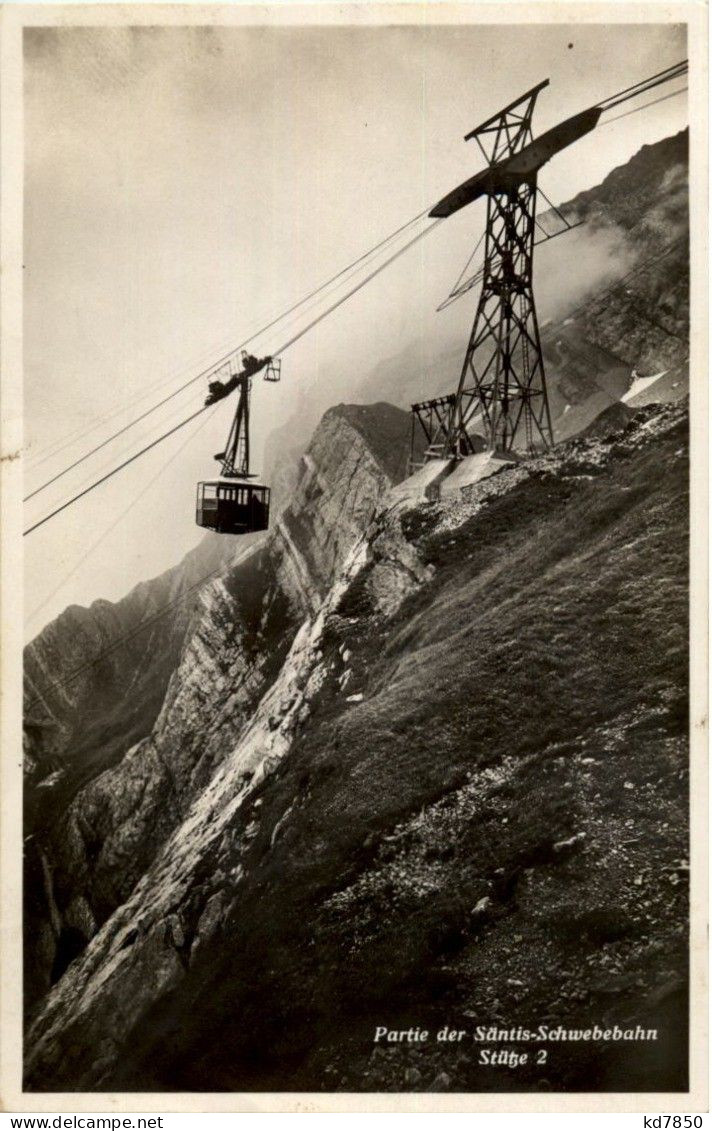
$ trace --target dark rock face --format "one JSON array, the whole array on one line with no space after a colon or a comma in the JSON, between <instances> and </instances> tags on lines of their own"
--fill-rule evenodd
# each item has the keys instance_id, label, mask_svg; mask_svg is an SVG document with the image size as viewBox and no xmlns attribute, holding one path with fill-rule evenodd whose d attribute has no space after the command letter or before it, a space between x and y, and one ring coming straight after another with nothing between
<instances>
[{"instance_id":1,"label":"dark rock face","mask_svg":"<svg viewBox=\"0 0 712 1131\"><path fill-rule=\"evenodd\" d=\"M251 714L201 678L191 690L191 671L202 663L217 668L204 635L190 643L150 743L177 759L175 826L135 884L40 1004L27 1036L26 1085L30 1090L528 1090L539 1087L539 1069L491 1074L471 1055L438 1046L382 1052L372 1043L376 1025L470 1028L484 1020L509 1028L528 1016L575 1029L592 1020L658 1027L662 1044L627 1046L625 1060L590 1042L559 1049L546 1075L553 1090L683 1090L685 1086L687 667L687 419L684 405L644 409L608 437L577 439L548 455L522 461L469 488L466 497L432 505L386 495L384 471L363 457L367 496L383 495L319 604L304 617ZM334 546L312 523L314 561L330 561ZM299 573L293 551L275 530L271 552ZM204 776L195 769L213 741L213 719L223 734ZM65 931L57 950L63 962L76 952L76 937ZM180 756L199 727L203 735L184 765ZM360 513L345 490L341 509ZM340 434L344 417L325 422Z\"/></svg>"},{"instance_id":2,"label":"dark rock face","mask_svg":"<svg viewBox=\"0 0 712 1131\"><path fill-rule=\"evenodd\" d=\"M686 128L675 135L650 145L644 145L625 165L615 168L600 185L580 193L563 207L567 211L571 210L581 217L606 213L617 223L629 231L649 230L662 232L664 236L669 235L669 225L677 221L682 229L687 225L686 192L681 191L685 184L689 158L689 133Z\"/></svg>"},{"instance_id":3,"label":"dark rock face","mask_svg":"<svg viewBox=\"0 0 712 1131\"><path fill-rule=\"evenodd\" d=\"M42 993L96 928L97 908L87 901L83 880L86 862L98 848L102 838L86 826L86 846L72 824L72 837L55 829L90 782L119 763L128 749L145 741L156 721L198 603L201 578L218 571L235 555L235 546L210 534L176 567L149 582L141 583L119 602L95 601L89 609L72 606L47 626L24 650L25 706L24 741L25 766L25 999L28 1006ZM154 807L163 809L162 800L155 798ZM157 818L158 829L164 826L164 817Z\"/></svg>"},{"instance_id":4,"label":"dark rock face","mask_svg":"<svg viewBox=\"0 0 712 1131\"><path fill-rule=\"evenodd\" d=\"M293 496L267 537L236 540L211 536L175 570L137 589L116 607L104 601L88 610L70 609L27 648L28 701L28 841L26 847L26 1004L41 996L117 906L127 898L161 846L212 777L283 661L298 627L330 585L347 550L369 522L379 498L406 466L408 417L402 410L384 406L338 406L326 414L300 464ZM215 561L218 576L196 589L194 597L138 633L137 626L178 596ZM108 653L106 669L86 662L127 632L136 631L135 640ZM48 672L68 674L79 668L81 677L62 687L52 686ZM76 733L83 736L81 748L71 740ZM55 776L35 784L49 769Z\"/></svg>"},{"instance_id":5,"label":"dark rock face","mask_svg":"<svg viewBox=\"0 0 712 1131\"><path fill-rule=\"evenodd\" d=\"M599 437L604 438L624 429L636 412L622 401L617 401L605 409L580 434L587 437Z\"/></svg>"},{"instance_id":6,"label":"dark rock face","mask_svg":"<svg viewBox=\"0 0 712 1131\"><path fill-rule=\"evenodd\" d=\"M616 272L607 288L598 288L555 324L544 327L543 343L557 439L566 439L581 430L609 405L619 400L632 385L631 370L645 376L667 370L673 374L669 399L683 399L688 390L689 324L688 134L686 130L656 144L643 147L628 163L612 171L599 186L580 194L560 208L569 221L586 221L583 231L594 241L598 235L620 263L621 282L616 286Z\"/></svg>"}]
</instances>

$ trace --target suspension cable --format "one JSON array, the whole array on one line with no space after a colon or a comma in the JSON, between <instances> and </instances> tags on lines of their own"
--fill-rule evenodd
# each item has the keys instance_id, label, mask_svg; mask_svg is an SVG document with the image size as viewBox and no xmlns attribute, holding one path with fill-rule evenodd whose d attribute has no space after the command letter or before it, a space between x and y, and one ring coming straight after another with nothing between
<instances>
[{"instance_id":1,"label":"suspension cable","mask_svg":"<svg viewBox=\"0 0 712 1131\"><path fill-rule=\"evenodd\" d=\"M687 72L688 68L688 60L684 59L660 72L641 80L637 83L614 94L594 105L607 110L630 98L634 98L657 85L670 81Z\"/></svg>"},{"instance_id":2,"label":"suspension cable","mask_svg":"<svg viewBox=\"0 0 712 1131\"><path fill-rule=\"evenodd\" d=\"M59 506L25 530L22 536L27 536L96 488L180 429L202 414L210 406L204 405L181 422L154 440L106 474ZM386 260L355 286L288 340L275 354L280 355L298 341L310 330L355 294L387 267L402 255L412 246L441 223L442 218L438 218Z\"/></svg>"},{"instance_id":3,"label":"suspension cable","mask_svg":"<svg viewBox=\"0 0 712 1131\"><path fill-rule=\"evenodd\" d=\"M217 368L256 337L265 332L302 305L309 301L342 275L393 238L411 224L425 215L427 210L398 229L383 241L346 268L341 271L298 303L266 326L256 331L248 338L232 350L219 361L200 373L178 389L171 395L176 395L189 385L210 373L213 368ZM627 99L636 97L660 84L681 76L687 72L688 68L687 60L682 60L666 69L612 95L596 104L606 112ZM84 455L81 459L87 459L98 450L129 428L166 403L165 399L127 425L127 426ZM687 86L680 90L648 103L643 106L620 115L601 124L607 124L634 113L639 109L645 109L685 91ZM43 455L37 462L35 467L63 450L82 434L82 429L74 433L59 447L47 455ZM27 501L76 465L76 463L70 466L26 497L23 501ZM452 292L456 290L471 261L471 257L454 287ZM115 413L98 420L99 425L115 417Z\"/></svg>"},{"instance_id":4,"label":"suspension cable","mask_svg":"<svg viewBox=\"0 0 712 1131\"><path fill-rule=\"evenodd\" d=\"M603 108L603 113L663 83L670 81L687 73L688 67L687 60L684 60L604 100L596 105ZM462 280L482 241L482 236L457 281L448 295L437 308L438 312L442 311L477 284L483 273L482 266L462 284ZM685 92L689 88L686 86L604 121L599 125L607 125ZM552 209L560 218L565 225L565 229L555 235L563 234L572 227L559 209L538 185L538 190ZM534 222L543 231L538 219Z\"/></svg>"},{"instance_id":5,"label":"suspension cable","mask_svg":"<svg viewBox=\"0 0 712 1131\"><path fill-rule=\"evenodd\" d=\"M189 444L193 441L217 410L219 405L215 405L213 413L207 415L179 446L151 479L145 485L139 494L133 497L130 503L94 542L88 550L81 556L73 567L51 591L27 616L25 623L30 623L55 595L61 590L80 567L88 559L107 537L140 501L182 453Z\"/></svg>"},{"instance_id":6,"label":"suspension cable","mask_svg":"<svg viewBox=\"0 0 712 1131\"><path fill-rule=\"evenodd\" d=\"M600 123L601 127L607 125L652 106L653 106L672 98L687 91L688 87L686 86L646 103L641 106L635 107L625 112L604 121Z\"/></svg>"},{"instance_id":7,"label":"suspension cable","mask_svg":"<svg viewBox=\"0 0 712 1131\"><path fill-rule=\"evenodd\" d=\"M237 352L256 338L265 333L291 314L314 298L340 278L368 259L427 214L426 209L404 224L338 272L314 290L232 349L218 360L202 370L154 405L64 468L23 498L23 502L28 501L129 430L196 382L213 374L234 357Z\"/></svg>"},{"instance_id":8,"label":"suspension cable","mask_svg":"<svg viewBox=\"0 0 712 1131\"><path fill-rule=\"evenodd\" d=\"M62 504L46 516L35 523L22 533L24 537L43 525L52 518L105 482L124 468L195 419L205 411L209 406L204 406L198 410L124 461L115 468Z\"/></svg>"},{"instance_id":9,"label":"suspension cable","mask_svg":"<svg viewBox=\"0 0 712 1131\"><path fill-rule=\"evenodd\" d=\"M399 258L417 242L439 225L443 218L439 218L408 242L382 264L368 275L359 283L291 338L279 349L274 352L278 357L304 336L310 330L355 294L387 267Z\"/></svg>"},{"instance_id":10,"label":"suspension cable","mask_svg":"<svg viewBox=\"0 0 712 1131\"><path fill-rule=\"evenodd\" d=\"M23 499L27 501L141 421L195 382L219 370L248 342L271 328L372 255L426 215L427 209L413 218L298 302L209 367L203 370L155 405L54 476ZM597 103L604 112L687 72L687 60L683 60ZM207 406L203 406L169 431L150 443L110 472L77 494L24 531L24 535L29 534L151 449L202 413ZM280 355L338 307L436 226L438 221L427 227L346 294L331 305L286 342L274 355ZM682 92L678 90L667 98ZM474 253L462 274L474 257Z\"/></svg>"}]
</instances>

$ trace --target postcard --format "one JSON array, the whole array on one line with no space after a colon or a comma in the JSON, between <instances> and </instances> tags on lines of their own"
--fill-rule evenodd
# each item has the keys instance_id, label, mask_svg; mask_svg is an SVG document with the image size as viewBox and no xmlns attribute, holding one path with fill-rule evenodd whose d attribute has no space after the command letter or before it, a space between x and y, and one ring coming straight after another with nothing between
<instances>
[{"instance_id":1,"label":"postcard","mask_svg":"<svg viewBox=\"0 0 712 1131\"><path fill-rule=\"evenodd\" d=\"M697 4L289 4L6 6L2 9L3 275L2 501L3 1003L2 1105L6 1111L705 1111L706 783L706 9Z\"/></svg>"}]
</instances>

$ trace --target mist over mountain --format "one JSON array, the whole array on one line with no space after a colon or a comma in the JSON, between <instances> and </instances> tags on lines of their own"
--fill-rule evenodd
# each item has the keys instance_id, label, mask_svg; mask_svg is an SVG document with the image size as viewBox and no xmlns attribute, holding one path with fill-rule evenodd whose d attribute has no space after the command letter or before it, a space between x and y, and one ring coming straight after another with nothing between
<instances>
[{"instance_id":1,"label":"mist over mountain","mask_svg":"<svg viewBox=\"0 0 712 1131\"><path fill-rule=\"evenodd\" d=\"M615 169L598 185L557 206L568 223L581 225L540 245L535 252L535 290L555 437L560 440L573 435L629 390L632 370L642 375L664 374L656 399L680 399L688 390L689 253L688 178L688 130L651 145L644 145L627 163ZM406 343L396 354L380 358L363 378L354 375L353 396L366 403L380 398L409 409L411 402L453 391L457 385L479 293L475 288L457 301L462 314L462 338L433 353L420 341ZM285 430L294 444L305 446L317 421L307 395ZM563 223L552 209L540 211L541 234L562 231Z\"/></svg>"},{"instance_id":2,"label":"mist over mountain","mask_svg":"<svg viewBox=\"0 0 712 1131\"><path fill-rule=\"evenodd\" d=\"M665 400L682 398L687 392L689 297L688 130L653 145L646 145L624 165L612 171L601 184L558 206L568 222L584 224L539 246L535 254L534 279L555 436L563 439L574 434L630 388L632 368L645 376L667 370ZM463 337L437 359L426 359L419 347L407 346L396 356L381 360L359 388L365 401L378 394L404 407L426 395L436 396L456 389L478 293L475 288L457 302L471 313L463 321ZM561 231L563 224L551 210L540 215L542 231ZM429 388L424 395L422 379L425 368Z\"/></svg>"}]
</instances>

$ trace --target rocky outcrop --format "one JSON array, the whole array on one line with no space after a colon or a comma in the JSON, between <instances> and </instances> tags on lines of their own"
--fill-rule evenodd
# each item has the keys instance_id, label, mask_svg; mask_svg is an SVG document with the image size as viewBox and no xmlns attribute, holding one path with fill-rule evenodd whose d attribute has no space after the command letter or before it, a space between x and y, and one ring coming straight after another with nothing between
<instances>
[{"instance_id":1,"label":"rocky outcrop","mask_svg":"<svg viewBox=\"0 0 712 1131\"><path fill-rule=\"evenodd\" d=\"M135 687L151 702L161 699L146 736L118 750L115 764L100 770L67 796L62 775L37 789L32 830L26 846L27 1004L43 994L83 948L99 926L127 898L159 850L210 781L281 666L303 618L312 613L331 584L348 549L368 523L380 498L405 467L408 417L401 410L386 406L337 406L325 415L300 463L292 499L278 516L272 533L235 552L232 539L215 540L230 547L228 560L215 578L200 586L182 621L182 646L174 652L173 673L166 672L169 656L162 657L163 680L151 687L152 669L138 666L129 679L123 674L124 695L115 708L132 703ZM89 691L68 702L65 714L76 726ZM33 651L33 688L42 682L36 655L47 653L45 638ZM56 641L61 635L54 624L42 636Z\"/></svg>"},{"instance_id":2,"label":"rocky outcrop","mask_svg":"<svg viewBox=\"0 0 712 1131\"><path fill-rule=\"evenodd\" d=\"M402 410L382 402L372 405L341 405L327 411L308 449L302 458L302 472L294 492L292 504L281 515L276 537L287 589L312 612L318 607L347 551L369 522L388 487L404 478L407 473L409 419Z\"/></svg>"},{"instance_id":3,"label":"rocky outcrop","mask_svg":"<svg viewBox=\"0 0 712 1131\"><path fill-rule=\"evenodd\" d=\"M588 1017L684 1026L685 916L685 800L686 416L683 408L641 410L616 436L576 440L553 453L505 468L456 498L434 504L383 494L372 520L352 546L320 605L304 618L268 688L192 797L179 782L181 818L134 887L50 991L27 1035L26 1085L30 1090L331 1089L478 1091L509 1083L479 1070L475 1059L431 1046L414 1065L406 1048L383 1058L373 1046L374 1025L410 1019L435 1030L444 1013L458 1029L485 1017L506 1027L520 1023L523 1002L560 1024L578 1024L584 1001ZM562 1052L548 1071L552 1087L581 1090L582 1080L603 1079L608 1090L621 1090L621 1078L599 1044ZM623 1068L640 1086L683 1088L684 1057L648 1066L645 1049L629 1048ZM536 1071L518 1076L517 1087L539 1087ZM211 719L214 703L202 701L200 718Z\"/></svg>"}]
</instances>

